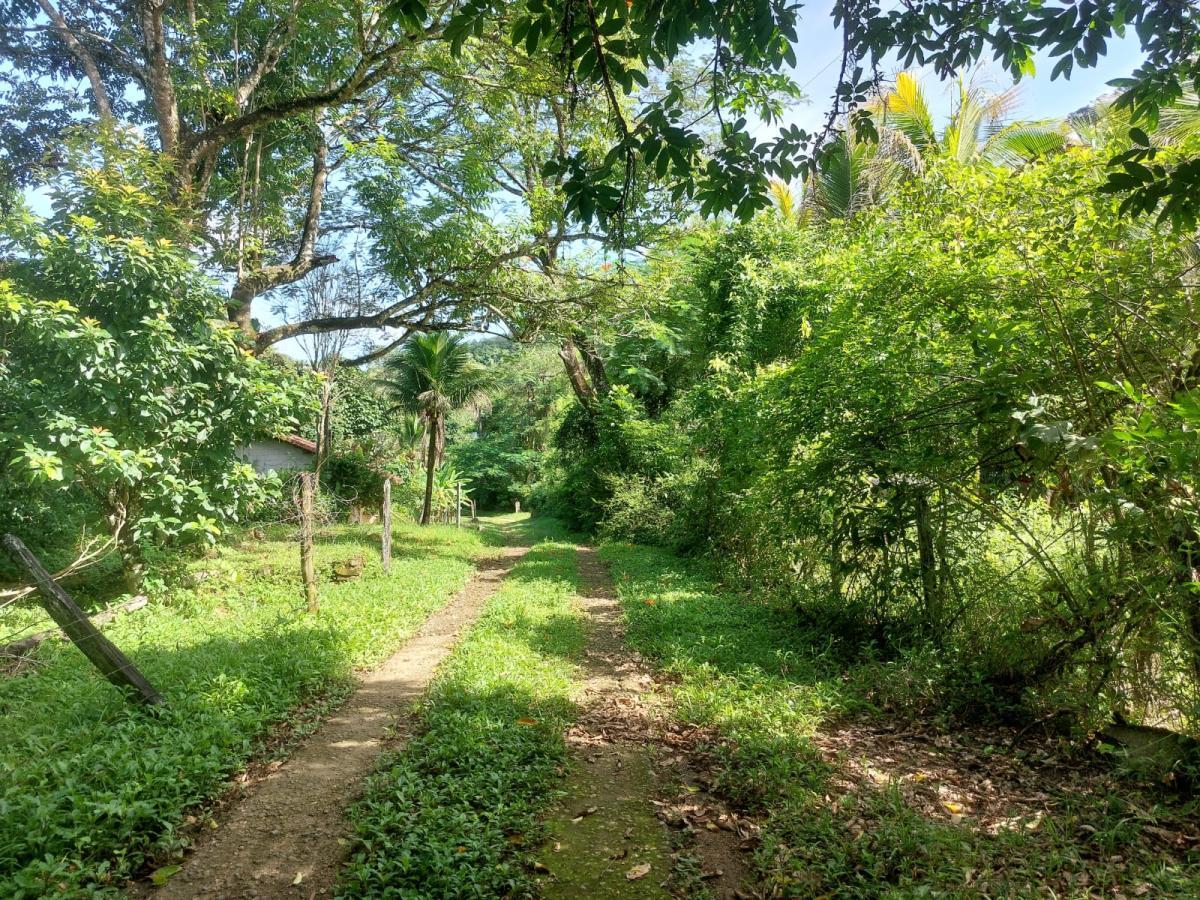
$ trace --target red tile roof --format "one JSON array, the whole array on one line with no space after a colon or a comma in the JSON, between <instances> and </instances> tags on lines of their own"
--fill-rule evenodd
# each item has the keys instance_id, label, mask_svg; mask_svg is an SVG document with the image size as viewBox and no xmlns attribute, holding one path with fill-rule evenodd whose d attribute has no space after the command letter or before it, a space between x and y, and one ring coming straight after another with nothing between
<instances>
[{"instance_id":1,"label":"red tile roof","mask_svg":"<svg viewBox=\"0 0 1200 900\"><path fill-rule=\"evenodd\" d=\"M315 454L317 450L317 446L316 442L293 434L294 435L279 435L276 439L292 445L309 453Z\"/></svg>"}]
</instances>

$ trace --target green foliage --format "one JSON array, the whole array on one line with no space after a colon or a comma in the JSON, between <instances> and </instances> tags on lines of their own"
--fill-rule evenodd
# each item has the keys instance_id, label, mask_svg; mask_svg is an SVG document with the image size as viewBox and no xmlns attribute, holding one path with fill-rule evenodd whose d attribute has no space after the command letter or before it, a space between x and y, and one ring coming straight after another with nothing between
<instances>
[{"instance_id":1,"label":"green foliage","mask_svg":"<svg viewBox=\"0 0 1200 900\"><path fill-rule=\"evenodd\" d=\"M812 741L819 727L828 740L831 726L849 713L868 714L887 704L899 715L915 704L941 709L945 697L921 697L933 679L928 656L887 663L864 660L845 666L820 630L798 627L793 613L777 602L755 602L716 587L702 574L661 551L610 542L600 550L611 569L624 610L629 643L671 674L672 713L680 722L714 729L709 751L716 767L714 789L741 807L755 812L763 828L755 862L762 890L782 897L836 896L844 898L1034 896L1043 888L1087 884L1090 889L1183 898L1196 895L1200 877L1188 854L1166 855L1160 841L1148 838L1137 821L1188 827L1189 805L1166 803L1160 795L1088 791L1057 797L1036 816L993 830L928 814L902 795L896 784L855 784L840 767L846 763ZM873 778L896 777L889 764L903 743L890 729L887 755L869 757ZM965 739L965 745L983 761L1002 750ZM937 742L949 739L928 731L925 736ZM848 723L849 732L871 723Z\"/></svg>"},{"instance_id":2,"label":"green foliage","mask_svg":"<svg viewBox=\"0 0 1200 900\"><path fill-rule=\"evenodd\" d=\"M345 695L355 668L373 664L390 652L466 581L482 545L478 533L464 529L439 529L434 542L414 525L399 525L392 573L384 577L377 563L378 530L338 527L315 545L318 574L356 547L369 559L362 577L348 583L321 583L321 622L304 615L293 532L273 529L264 542L250 540L188 564L180 585L164 590L146 609L119 618L105 631L163 693L168 703L153 716L127 703L70 643L49 641L38 647L36 669L22 676L0 679L0 707L6 724L0 739L0 768L5 774L0 803L0 893L10 897L41 897L57 892L115 891L146 862L170 858L181 850L184 814L223 792L230 776L263 747L260 741L272 726L304 713L304 704L321 709Z\"/></svg>"},{"instance_id":3,"label":"green foliage","mask_svg":"<svg viewBox=\"0 0 1200 900\"><path fill-rule=\"evenodd\" d=\"M1013 171L943 159L873 209L814 227L769 214L744 225L698 233L682 246L695 256L672 285L665 316L691 325L676 331L693 357L674 382L674 400L650 416L623 386L589 410L573 408L560 429L555 469L543 488L547 508L576 525L617 537L712 553L730 578L791 600L805 617L854 646L896 655L919 648L954 651L962 676L942 670L967 695L997 707L1026 702L1045 709L1074 708L1090 726L1117 708L1135 716L1165 703L1181 726L1192 718L1200 620L1192 615L1197 539L1194 324L1190 284L1195 250L1183 235L1134 225L1115 214L1120 201L1095 193L1105 177L1105 150L1072 149ZM638 344L607 353L613 374ZM691 319L674 312L680 302L692 305Z\"/></svg>"},{"instance_id":4,"label":"green foliage","mask_svg":"<svg viewBox=\"0 0 1200 900\"><path fill-rule=\"evenodd\" d=\"M481 509L510 509L515 500L528 505L532 486L540 478L554 429L566 403L566 380L554 348L545 345L521 346L484 343L473 351L489 372L489 406L478 411L451 433L449 455L470 482L472 495Z\"/></svg>"},{"instance_id":5,"label":"green foliage","mask_svg":"<svg viewBox=\"0 0 1200 900\"><path fill-rule=\"evenodd\" d=\"M397 416L396 405L370 373L351 367L341 367L333 375L332 406L334 441L357 445L373 440L382 441L386 435L395 435L402 443L404 438L402 417Z\"/></svg>"},{"instance_id":6,"label":"green foliage","mask_svg":"<svg viewBox=\"0 0 1200 900\"><path fill-rule=\"evenodd\" d=\"M421 417L427 435L424 449L427 477L421 522L427 525L431 519L435 472L444 452L447 420L452 413L465 408L478 409L486 404L487 372L471 354L470 349L462 337L443 332L427 334L413 334L397 352L383 361L380 381L398 405Z\"/></svg>"},{"instance_id":7,"label":"green foliage","mask_svg":"<svg viewBox=\"0 0 1200 900\"><path fill-rule=\"evenodd\" d=\"M251 356L224 317L224 301L170 236L170 221L146 213L155 203L143 184L126 180L137 173L137 149L130 163L68 173L56 188L56 217L44 222L17 210L4 221L3 238L15 252L0 268L0 395L0 466L18 480L37 486L45 498L63 489L87 497L93 507L92 530L108 531L127 551L146 538L212 537L241 516L248 502L260 496L260 481L236 451L251 440L289 428L307 393L305 383Z\"/></svg>"},{"instance_id":8,"label":"green foliage","mask_svg":"<svg viewBox=\"0 0 1200 900\"><path fill-rule=\"evenodd\" d=\"M555 438L557 471L550 474L534 498L535 508L562 519L571 529L591 531L602 521L605 508L619 479L639 475L651 477L661 474L675 462L675 454L682 451L678 434L668 423L651 421L626 387L618 386L591 409L576 405L568 411Z\"/></svg>"},{"instance_id":9,"label":"green foliage","mask_svg":"<svg viewBox=\"0 0 1200 900\"><path fill-rule=\"evenodd\" d=\"M549 540L538 543L512 571L436 679L422 708L424 729L397 752L387 756L351 814L357 847L343 878L341 894L347 897L374 897L410 892L444 897L526 896L534 889L523 849L537 847L545 830L541 817L567 758L562 733L575 716L571 697L576 660L582 652L585 631L573 601L578 588L573 545Z\"/></svg>"}]
</instances>

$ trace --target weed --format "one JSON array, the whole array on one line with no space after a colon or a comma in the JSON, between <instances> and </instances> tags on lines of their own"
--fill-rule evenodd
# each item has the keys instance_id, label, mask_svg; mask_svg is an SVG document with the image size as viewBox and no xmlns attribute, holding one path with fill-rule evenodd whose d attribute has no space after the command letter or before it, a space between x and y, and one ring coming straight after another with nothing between
<instances>
[{"instance_id":1,"label":"weed","mask_svg":"<svg viewBox=\"0 0 1200 900\"><path fill-rule=\"evenodd\" d=\"M524 853L542 840L541 812L549 803L567 760L563 732L575 715L570 698L586 633L574 600L579 588L573 545L550 541L537 544L507 577L471 631L448 660L423 705L423 729L406 746L387 756L351 812L357 846L340 887L344 897L395 896L479 897L528 895L534 887ZM555 527L549 520L532 520L543 535Z\"/></svg>"},{"instance_id":2,"label":"weed","mask_svg":"<svg viewBox=\"0 0 1200 900\"><path fill-rule=\"evenodd\" d=\"M319 616L303 615L295 545L284 528L188 564L188 586L171 589L141 612L119 618L105 630L166 697L166 706L155 712L133 707L108 685L72 645L54 640L41 645L32 674L0 680L0 780L0 896L37 898L54 892L111 893L149 861L178 851L183 840L179 831L188 811L221 794L232 775L260 750L270 729L308 701L336 699L348 690L354 669L380 661L465 582L485 544L478 531L403 526L397 528L392 574L384 576L374 554L378 530L365 527L334 527L316 544L318 572L327 573L332 561L361 546L368 562L362 576L350 582L322 584Z\"/></svg>"}]
</instances>

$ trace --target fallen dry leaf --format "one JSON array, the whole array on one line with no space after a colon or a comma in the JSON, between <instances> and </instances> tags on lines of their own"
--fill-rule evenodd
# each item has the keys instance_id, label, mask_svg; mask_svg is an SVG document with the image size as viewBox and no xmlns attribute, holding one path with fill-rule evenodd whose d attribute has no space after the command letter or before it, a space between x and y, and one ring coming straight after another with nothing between
<instances>
[{"instance_id":1,"label":"fallen dry leaf","mask_svg":"<svg viewBox=\"0 0 1200 900\"><path fill-rule=\"evenodd\" d=\"M650 872L651 868L651 863L644 863L633 867L627 871L625 876L627 880L633 881L642 878Z\"/></svg>"}]
</instances>

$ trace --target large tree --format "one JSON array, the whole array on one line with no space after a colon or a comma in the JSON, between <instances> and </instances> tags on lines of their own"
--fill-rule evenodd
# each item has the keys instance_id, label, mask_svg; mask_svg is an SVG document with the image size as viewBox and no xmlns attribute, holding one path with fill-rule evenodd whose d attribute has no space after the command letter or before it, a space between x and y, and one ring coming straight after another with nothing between
<instances>
[{"instance_id":1,"label":"large tree","mask_svg":"<svg viewBox=\"0 0 1200 900\"><path fill-rule=\"evenodd\" d=\"M605 98L596 89L567 89L551 59L517 50L508 39L507 15L498 14L456 54L438 40L453 7L398 9L343 0L322 4L265 0L236 9L219 4L95 3L82 10L41 0L7 7L0 23L0 48L12 64L3 76L13 90L0 94L0 113L25 127L0 131L11 180L37 184L67 133L95 115L100 137L131 124L145 134L161 159L163 197L189 226L185 238L230 284L227 314L261 349L290 338L356 329L394 329L390 346L398 346L412 329L483 327L495 321L498 298L519 305L572 293L570 287L532 288L566 247L603 236L572 225L565 214L558 177L545 171L548 162L580 147L597 163L614 135ZM350 235L368 233L386 278L351 307L332 311L289 309L282 321L267 322L262 297L334 263ZM76 77L88 88L74 91Z\"/></svg>"},{"instance_id":2,"label":"large tree","mask_svg":"<svg viewBox=\"0 0 1200 900\"><path fill-rule=\"evenodd\" d=\"M1055 58L1054 75L1096 64L1110 39L1128 24L1136 29L1147 60L1122 86L1137 140L1109 181L1135 211L1155 209L1185 224L1200 210L1200 160L1160 164L1142 128L1200 81L1200 31L1194 6L1174 0L914 0L891 10L857 0L838 0L832 12L843 33L838 83L825 127L812 133L790 126L763 140L758 122L774 122L795 86L790 76L803 5L785 0L529 0L515 4L481 0L458 3L260 0L235 8L211 1L169 5L163 0L98 0L77 7L58 0L16 0L3 6L0 27L4 164L11 180L30 183L66 128L89 118L138 126L157 143L173 196L195 228L195 243L232 276L228 315L263 347L297 333L358 327L448 328L476 318L479 281L546 255L545 239L480 246L467 226L446 261L444 246L418 244L421 277L361 314L318 317L260 329L255 300L335 260L335 234L364 223L369 201L341 189L338 172L363 148L384 145L406 173L404 203L436 196L472 209L462 224L493 217L512 180L502 167L503 150L487 162L503 183L469 193L439 177L420 143L392 140L396 124L435 120L437 110L470 108L470 96L429 75L447 49L457 57L464 77L455 84L520 102L525 85L509 85L481 48L506 43L552 74L529 81L555 98L566 125L608 111L599 127L543 148L537 182L517 178L519 191L549 185L568 222L600 227L608 241L627 247L636 241L627 232L650 175L705 212L731 209L745 217L767 204L770 178L792 179L836 147L843 121L863 138L875 132L869 106L883 65L897 56L949 76L991 53L1017 77L1028 74L1038 48ZM436 260L449 262L449 272L432 272Z\"/></svg>"}]
</instances>

